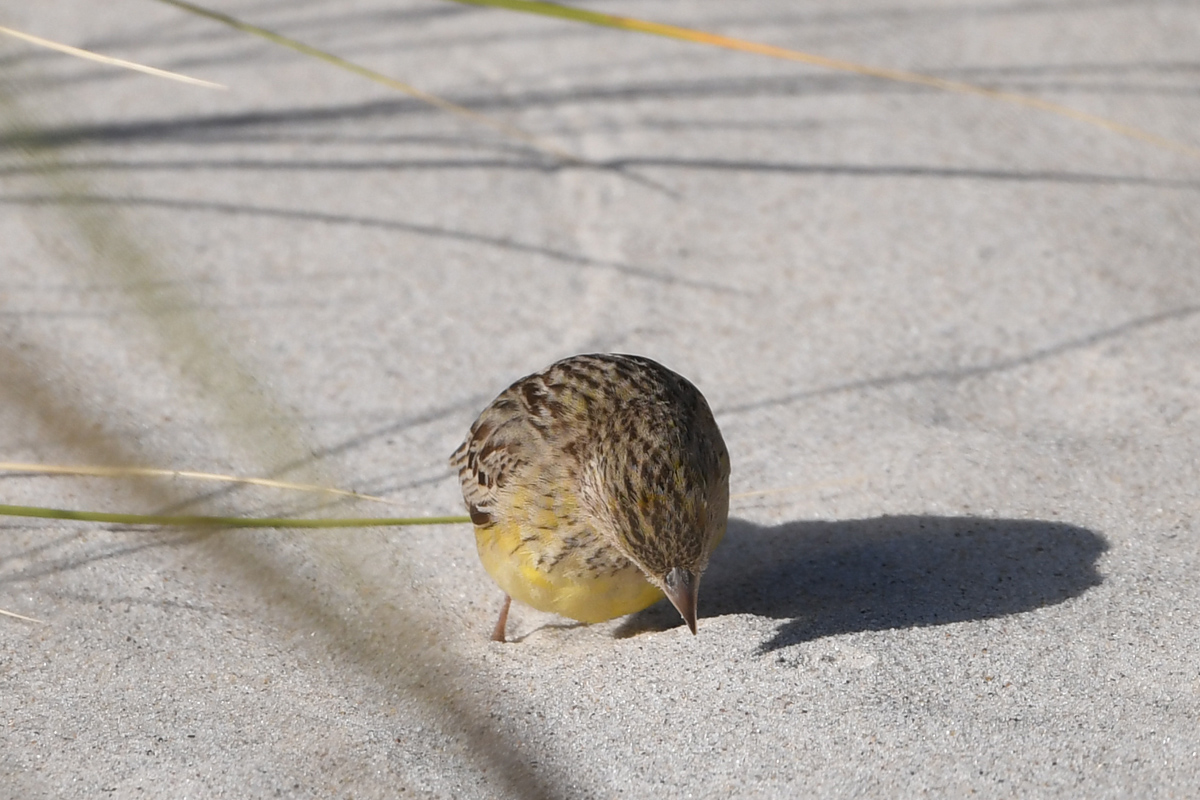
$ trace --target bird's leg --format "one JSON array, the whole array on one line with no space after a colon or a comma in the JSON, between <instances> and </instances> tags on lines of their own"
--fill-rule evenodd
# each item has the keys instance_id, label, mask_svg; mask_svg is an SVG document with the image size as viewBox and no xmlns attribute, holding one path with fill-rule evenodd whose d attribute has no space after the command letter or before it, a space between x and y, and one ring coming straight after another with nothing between
<instances>
[{"instance_id":1,"label":"bird's leg","mask_svg":"<svg viewBox=\"0 0 1200 800\"><path fill-rule=\"evenodd\" d=\"M490 640L502 643L506 641L506 627L508 614L511 603L511 597L506 594L504 602Z\"/></svg>"}]
</instances>

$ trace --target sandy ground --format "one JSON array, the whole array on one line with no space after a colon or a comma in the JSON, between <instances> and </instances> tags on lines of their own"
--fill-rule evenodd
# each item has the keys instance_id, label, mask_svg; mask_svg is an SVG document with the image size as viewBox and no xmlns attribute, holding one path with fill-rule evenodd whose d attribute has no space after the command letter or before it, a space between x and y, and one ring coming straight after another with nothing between
<instances>
[{"instance_id":1,"label":"sandy ground","mask_svg":"<svg viewBox=\"0 0 1200 800\"><path fill-rule=\"evenodd\" d=\"M6 798L435 797L1188 797L1200 793L1200 461L1200 159L1026 107L557 21L437 2L219 2L220 9L352 59L524 130L589 162L565 165L521 142L215 23L152 2L52 0L10 8L3 25L230 85L228 93L181 86L0 42L9 116L45 131L37 163L9 146L0 165L0 458L11 461L133 464L315 481L387 497L392 506L178 479L154 483L6 475L1 502L99 510L364 516L462 514L446 459L483 405L513 380L573 352L646 353L691 378L709 398L733 455L730 534L703 582L699 636L691 637L668 606L589 628L515 608L509 645L486 641L501 598L477 562L469 526L321 532L196 532L15 519L0 521L0 608L45 622L0 618L0 795ZM1055 101L1200 148L1200 6L1192 2L662 2L591 5L870 64L920 71Z\"/></svg>"}]
</instances>

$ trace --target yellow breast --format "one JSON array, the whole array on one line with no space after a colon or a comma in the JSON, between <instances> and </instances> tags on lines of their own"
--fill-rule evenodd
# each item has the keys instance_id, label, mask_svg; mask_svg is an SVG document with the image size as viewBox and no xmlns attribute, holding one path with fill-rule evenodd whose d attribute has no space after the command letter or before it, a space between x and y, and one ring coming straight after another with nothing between
<instances>
[{"instance_id":1,"label":"yellow breast","mask_svg":"<svg viewBox=\"0 0 1200 800\"><path fill-rule=\"evenodd\" d=\"M512 598L539 610L556 613L586 623L601 622L639 611L662 599L664 593L647 581L640 569L628 562L617 568L596 568L595 547L563 547L563 541L547 541L551 537L562 537L565 532L553 527L539 528L524 527L512 522L503 522L484 528L476 526L476 542L482 565L500 587Z\"/></svg>"}]
</instances>

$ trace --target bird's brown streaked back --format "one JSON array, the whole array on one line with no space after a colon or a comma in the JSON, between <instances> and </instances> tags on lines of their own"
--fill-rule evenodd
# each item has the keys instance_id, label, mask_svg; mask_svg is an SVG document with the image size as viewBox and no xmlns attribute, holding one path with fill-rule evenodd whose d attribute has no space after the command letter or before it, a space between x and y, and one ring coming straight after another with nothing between
<instances>
[{"instance_id":1,"label":"bird's brown streaked back","mask_svg":"<svg viewBox=\"0 0 1200 800\"><path fill-rule=\"evenodd\" d=\"M693 384L649 358L626 355L581 355L565 359L508 387L483 411L450 461L459 473L464 499L476 527L477 543L486 568L509 594L531 605L588 621L611 618L643 608L666 592L690 626L695 630L695 591L712 551L724 533L728 508L729 456L707 403ZM675 585L684 574L689 575L686 597Z\"/></svg>"}]
</instances>

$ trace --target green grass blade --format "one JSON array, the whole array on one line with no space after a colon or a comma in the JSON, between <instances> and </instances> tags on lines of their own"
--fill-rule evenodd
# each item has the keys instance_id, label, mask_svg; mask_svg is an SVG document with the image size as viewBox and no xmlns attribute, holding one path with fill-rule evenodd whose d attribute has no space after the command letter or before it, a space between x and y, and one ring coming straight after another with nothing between
<instances>
[{"instance_id":1,"label":"green grass blade","mask_svg":"<svg viewBox=\"0 0 1200 800\"><path fill-rule=\"evenodd\" d=\"M570 163L585 164L584 160L562 149L541 141L529 133L513 125L479 113L424 91L416 87L335 55L261 27L244 22L232 16L181 0L157 0L195 15L204 17L295 51L307 56L315 58L384 86L404 93L427 104L475 123L487 126L507 136L518 140L561 161Z\"/></svg>"},{"instance_id":2,"label":"green grass blade","mask_svg":"<svg viewBox=\"0 0 1200 800\"><path fill-rule=\"evenodd\" d=\"M463 516L396 518L352 518L330 519L280 518L252 518L234 516L133 514L80 511L32 506L0 504L0 516L53 519L137 525L239 528L303 528L307 529L330 528L384 527L461 524L470 522L470 518Z\"/></svg>"}]
</instances>

